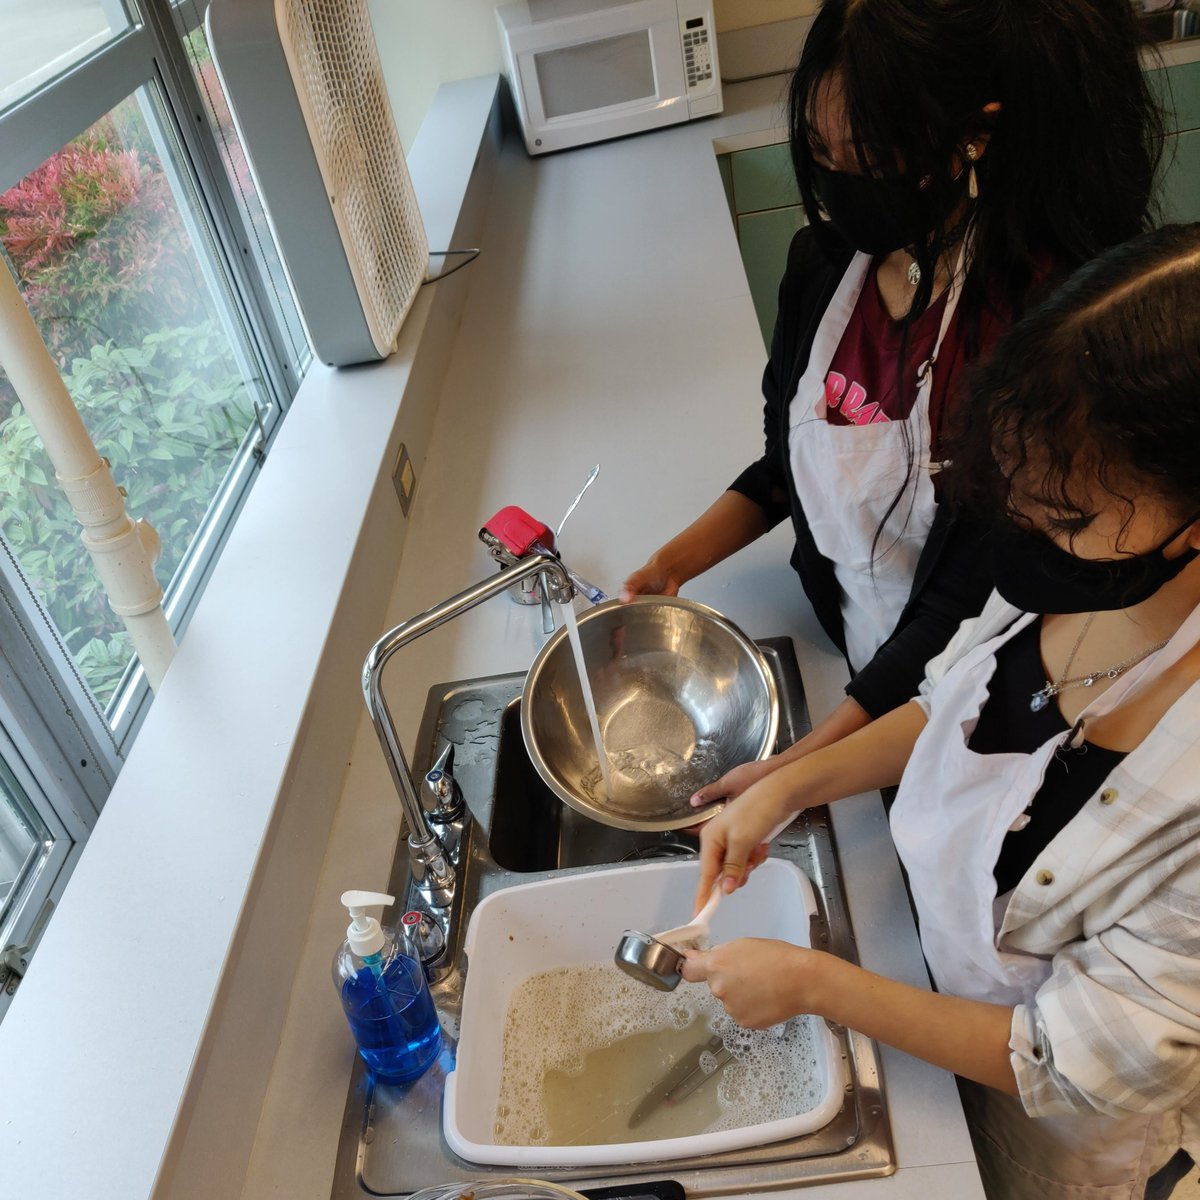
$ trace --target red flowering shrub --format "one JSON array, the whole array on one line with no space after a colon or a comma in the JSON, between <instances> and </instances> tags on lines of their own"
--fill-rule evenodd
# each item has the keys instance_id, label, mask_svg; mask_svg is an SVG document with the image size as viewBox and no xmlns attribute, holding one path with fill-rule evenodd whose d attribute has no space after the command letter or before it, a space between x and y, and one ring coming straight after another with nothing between
<instances>
[{"instance_id":1,"label":"red flowering shrub","mask_svg":"<svg viewBox=\"0 0 1200 1200\"><path fill-rule=\"evenodd\" d=\"M137 151L113 151L96 143L73 142L0 197L0 207L6 214L4 241L10 258L26 280L36 271L60 261L136 198L141 184Z\"/></svg>"},{"instance_id":2,"label":"red flowering shrub","mask_svg":"<svg viewBox=\"0 0 1200 1200\"><path fill-rule=\"evenodd\" d=\"M136 139L120 136L115 119L107 116L0 197L0 238L22 282L25 297L47 343L64 372L96 343L137 344L147 332L169 325L196 325L211 315L203 279L162 168L152 151L126 144Z\"/></svg>"},{"instance_id":3,"label":"red flowering shrub","mask_svg":"<svg viewBox=\"0 0 1200 1200\"><path fill-rule=\"evenodd\" d=\"M164 585L175 570L253 419L251 400L170 186L135 100L131 98L0 196L0 240L20 279L25 299L100 452L110 459L117 481L127 488L130 515L147 517L163 537L165 554L157 572ZM5 377L0 373L0 522L7 540L101 703L111 695L129 657L130 649L79 541L78 525L54 479L49 460Z\"/></svg>"}]
</instances>

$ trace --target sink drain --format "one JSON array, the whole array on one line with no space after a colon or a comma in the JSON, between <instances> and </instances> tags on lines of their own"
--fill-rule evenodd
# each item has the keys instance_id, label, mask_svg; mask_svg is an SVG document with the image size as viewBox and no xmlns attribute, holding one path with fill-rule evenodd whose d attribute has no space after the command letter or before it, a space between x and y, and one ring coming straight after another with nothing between
<instances>
[{"instance_id":1,"label":"sink drain","mask_svg":"<svg viewBox=\"0 0 1200 1200\"><path fill-rule=\"evenodd\" d=\"M620 861L625 862L677 858L689 858L698 856L698 847L678 840L664 840L635 848L622 856Z\"/></svg>"}]
</instances>

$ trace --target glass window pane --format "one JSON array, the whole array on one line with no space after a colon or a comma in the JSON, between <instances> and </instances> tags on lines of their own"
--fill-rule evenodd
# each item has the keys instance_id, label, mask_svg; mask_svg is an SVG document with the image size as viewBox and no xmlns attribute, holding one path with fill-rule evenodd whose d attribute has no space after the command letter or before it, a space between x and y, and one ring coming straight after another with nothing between
<instances>
[{"instance_id":1,"label":"glass window pane","mask_svg":"<svg viewBox=\"0 0 1200 1200\"><path fill-rule=\"evenodd\" d=\"M119 0L0 0L0 111L10 106L87 56L129 25Z\"/></svg>"},{"instance_id":2,"label":"glass window pane","mask_svg":"<svg viewBox=\"0 0 1200 1200\"><path fill-rule=\"evenodd\" d=\"M297 370L298 380L311 359L311 350L275 243L211 55L203 25L199 25L182 40L223 163L241 213L251 233L251 249L267 283L268 297L275 317L287 340L288 353Z\"/></svg>"},{"instance_id":3,"label":"glass window pane","mask_svg":"<svg viewBox=\"0 0 1200 1200\"><path fill-rule=\"evenodd\" d=\"M110 460L117 483L127 489L129 514L151 521L165 547L156 573L164 584L172 578L254 423L255 402L264 413L270 406L208 250L205 236L148 91L125 101L0 197L0 244L100 453ZM109 701L132 654L123 627L107 605L72 512L53 479L52 467L6 379L0 375L0 527L101 705Z\"/></svg>"},{"instance_id":4,"label":"glass window pane","mask_svg":"<svg viewBox=\"0 0 1200 1200\"><path fill-rule=\"evenodd\" d=\"M39 818L4 764L0 760L0 925L4 924L11 903L20 891L23 883L46 852L52 836L50 831Z\"/></svg>"}]
</instances>

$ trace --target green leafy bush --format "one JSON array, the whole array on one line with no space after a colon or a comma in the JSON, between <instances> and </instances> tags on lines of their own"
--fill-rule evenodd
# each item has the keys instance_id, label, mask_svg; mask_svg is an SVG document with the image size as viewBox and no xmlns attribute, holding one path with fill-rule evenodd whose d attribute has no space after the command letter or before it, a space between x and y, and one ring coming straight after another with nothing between
<instances>
[{"instance_id":1,"label":"green leafy bush","mask_svg":"<svg viewBox=\"0 0 1200 1200\"><path fill-rule=\"evenodd\" d=\"M212 320L148 334L137 347L121 348L109 342L74 360L64 380L100 453L110 460L115 480L127 489L130 515L147 517L163 538L164 554L156 573L163 582L173 575L254 415L222 329ZM20 403L0 425L0 522L9 543L98 696L107 701L131 653L119 621L109 608L90 560L80 543L80 527L53 475L48 458Z\"/></svg>"},{"instance_id":2,"label":"green leafy bush","mask_svg":"<svg viewBox=\"0 0 1200 1200\"><path fill-rule=\"evenodd\" d=\"M23 294L100 453L110 460L115 480L127 489L129 514L150 520L161 536L165 551L155 573L164 584L173 576L254 416L248 392L216 314L209 290L138 105L132 97L0 196L0 242L22 285ZM49 459L7 380L0 374L0 528L100 701L109 699L132 652L119 619L111 612L67 501L54 481Z\"/></svg>"}]
</instances>

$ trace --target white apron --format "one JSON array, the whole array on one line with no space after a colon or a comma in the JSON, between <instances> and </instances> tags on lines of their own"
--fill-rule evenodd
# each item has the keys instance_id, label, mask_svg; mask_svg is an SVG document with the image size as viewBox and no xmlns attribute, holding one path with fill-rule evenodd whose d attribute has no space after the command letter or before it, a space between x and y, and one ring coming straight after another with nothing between
<instances>
[{"instance_id":1,"label":"white apron","mask_svg":"<svg viewBox=\"0 0 1200 1200\"><path fill-rule=\"evenodd\" d=\"M939 991L975 1000L1004 1005L1028 1004L1051 971L1051 960L997 948L1003 915L996 901L994 869L1005 833L1023 825L1023 814L1039 789L1052 756L1064 744L1082 742L1085 722L1111 710L1134 689L1157 677L1200 639L1200 618L1190 617L1162 651L1125 674L1083 711L1074 728L1029 753L977 754L966 745L987 697L997 649L1037 618L1026 613L1007 630L963 655L931 693L929 721L915 745L890 815L893 838L908 875L926 960ZM1162 1115L1119 1119L1097 1116L1029 1118L1017 1098L966 1081L961 1086L988 1194L1008 1200L1141 1200L1148 1175L1161 1164ZM1058 837L1069 837L1070 824Z\"/></svg>"},{"instance_id":2,"label":"white apron","mask_svg":"<svg viewBox=\"0 0 1200 1200\"><path fill-rule=\"evenodd\" d=\"M870 270L872 256L858 252L850 263L817 329L807 364L789 408L789 458L794 484L818 551L831 561L842 593L841 606L848 660L855 671L863 668L894 629L910 593L919 557L931 527L936 506L931 478L931 435L929 415L932 369L958 302L964 265L963 251L947 294L942 321L930 359L919 368L917 396L907 419L863 425L835 425L828 422L824 381ZM872 549L883 518L906 477L905 491L880 534L876 559L872 564ZM906 427L914 461L909 471Z\"/></svg>"}]
</instances>

